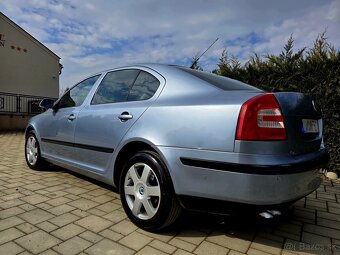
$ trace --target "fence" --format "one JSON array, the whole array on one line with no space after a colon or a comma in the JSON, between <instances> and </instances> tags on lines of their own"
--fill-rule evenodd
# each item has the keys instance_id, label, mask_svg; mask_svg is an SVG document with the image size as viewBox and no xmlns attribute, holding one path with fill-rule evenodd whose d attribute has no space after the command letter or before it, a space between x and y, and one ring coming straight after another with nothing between
<instances>
[{"instance_id":1,"label":"fence","mask_svg":"<svg viewBox=\"0 0 340 255\"><path fill-rule=\"evenodd\" d=\"M38 114L42 112L42 110L39 106L40 101L45 98L50 98L46 97L27 95L18 94L6 93L0 92L0 114L21 115L23 114L28 115L33 115ZM54 99L56 98L51 98L49 99Z\"/></svg>"}]
</instances>

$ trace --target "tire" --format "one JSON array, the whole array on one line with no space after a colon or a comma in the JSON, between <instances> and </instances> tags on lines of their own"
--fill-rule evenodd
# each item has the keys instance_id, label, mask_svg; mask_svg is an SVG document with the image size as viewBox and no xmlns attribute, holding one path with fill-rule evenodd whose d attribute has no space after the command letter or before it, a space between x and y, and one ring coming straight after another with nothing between
<instances>
[{"instance_id":1,"label":"tire","mask_svg":"<svg viewBox=\"0 0 340 255\"><path fill-rule=\"evenodd\" d=\"M44 166L46 166L46 162L44 160L41 156L40 150L40 146L37 138L33 131L31 131L26 135L25 146L25 156L26 162L29 167L30 168L34 170L39 170Z\"/></svg>"},{"instance_id":2,"label":"tire","mask_svg":"<svg viewBox=\"0 0 340 255\"><path fill-rule=\"evenodd\" d=\"M169 173L165 165L157 153L150 151L141 151L132 156L124 167L121 175L119 188L122 205L127 215L134 224L143 229L149 231L158 231L167 227L174 223L181 213L182 209L178 202L177 198L175 194Z\"/></svg>"}]
</instances>

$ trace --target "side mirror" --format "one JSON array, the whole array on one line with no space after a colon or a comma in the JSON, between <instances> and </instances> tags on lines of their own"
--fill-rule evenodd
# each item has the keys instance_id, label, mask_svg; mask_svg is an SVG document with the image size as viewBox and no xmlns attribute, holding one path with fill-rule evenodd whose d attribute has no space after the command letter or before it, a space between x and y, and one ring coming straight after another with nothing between
<instances>
[{"instance_id":1,"label":"side mirror","mask_svg":"<svg viewBox=\"0 0 340 255\"><path fill-rule=\"evenodd\" d=\"M44 111L45 111L53 107L55 100L51 99L44 99L39 103L39 107Z\"/></svg>"}]
</instances>

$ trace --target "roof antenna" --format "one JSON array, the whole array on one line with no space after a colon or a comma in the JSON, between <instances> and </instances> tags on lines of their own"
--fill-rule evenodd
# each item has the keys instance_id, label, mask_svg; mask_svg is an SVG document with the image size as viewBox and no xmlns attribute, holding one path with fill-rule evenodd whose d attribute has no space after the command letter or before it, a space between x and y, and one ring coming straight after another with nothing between
<instances>
[{"instance_id":1,"label":"roof antenna","mask_svg":"<svg viewBox=\"0 0 340 255\"><path fill-rule=\"evenodd\" d=\"M214 42L198 57L196 57L194 61L191 65L190 68L192 69L197 63L202 56L219 40L219 38L216 38Z\"/></svg>"}]
</instances>

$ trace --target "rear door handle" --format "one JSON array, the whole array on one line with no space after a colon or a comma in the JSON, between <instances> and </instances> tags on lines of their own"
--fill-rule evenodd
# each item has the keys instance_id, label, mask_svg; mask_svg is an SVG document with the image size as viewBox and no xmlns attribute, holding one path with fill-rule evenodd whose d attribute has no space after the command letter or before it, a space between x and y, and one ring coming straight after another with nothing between
<instances>
[{"instance_id":1,"label":"rear door handle","mask_svg":"<svg viewBox=\"0 0 340 255\"><path fill-rule=\"evenodd\" d=\"M76 116L74 114L70 114L68 117L68 120L74 121L72 120L76 119Z\"/></svg>"},{"instance_id":2,"label":"rear door handle","mask_svg":"<svg viewBox=\"0 0 340 255\"><path fill-rule=\"evenodd\" d=\"M122 121L126 121L133 118L133 115L132 115L127 112L122 112L124 113L120 113L122 114L117 117Z\"/></svg>"}]
</instances>

